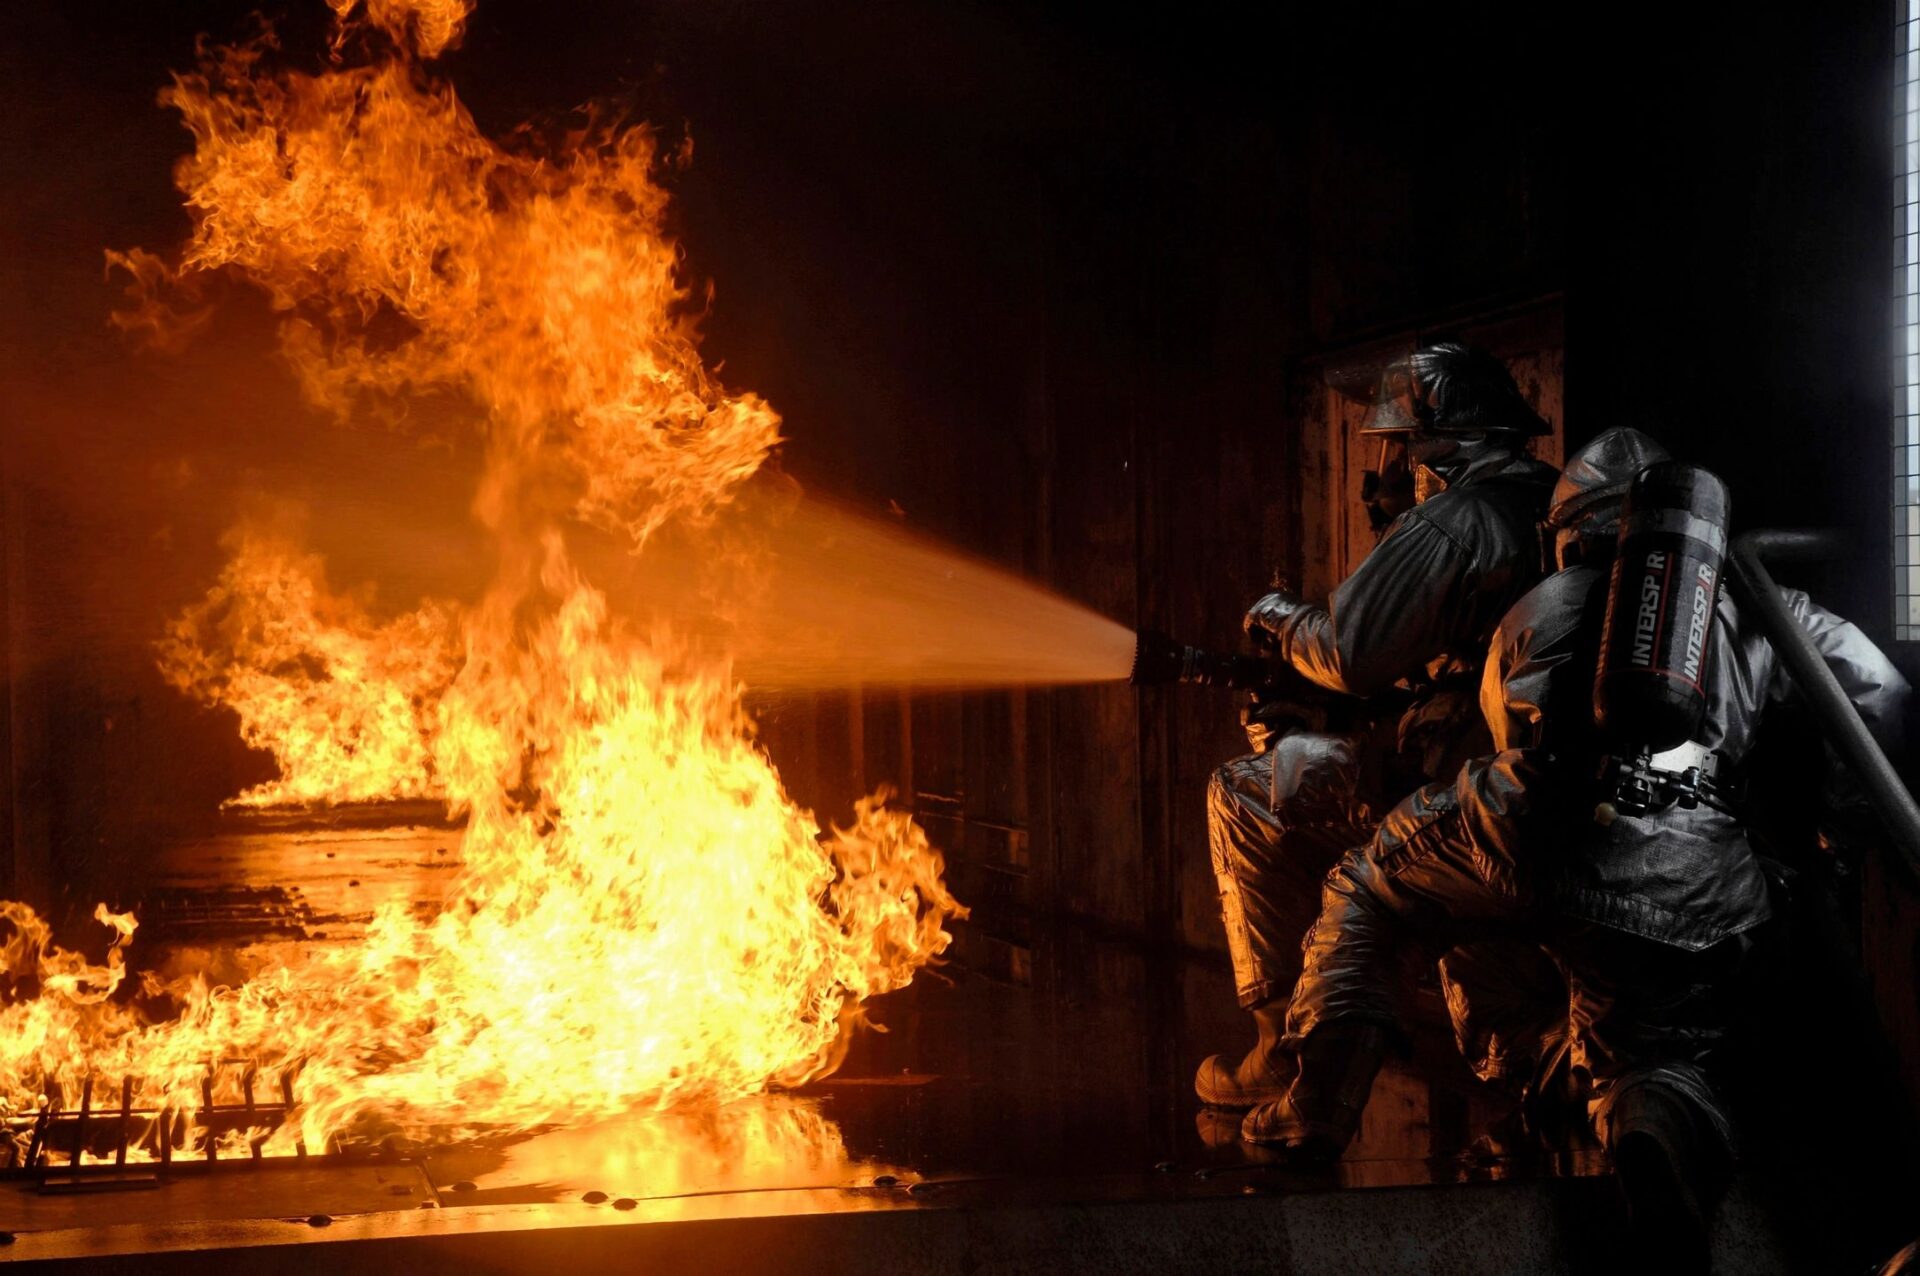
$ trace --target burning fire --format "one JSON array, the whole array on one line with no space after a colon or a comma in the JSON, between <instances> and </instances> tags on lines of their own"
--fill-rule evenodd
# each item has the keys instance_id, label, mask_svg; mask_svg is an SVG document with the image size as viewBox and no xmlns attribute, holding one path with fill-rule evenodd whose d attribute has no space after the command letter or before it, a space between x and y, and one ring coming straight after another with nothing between
<instances>
[{"instance_id":1,"label":"burning fire","mask_svg":"<svg viewBox=\"0 0 1920 1276\"><path fill-rule=\"evenodd\" d=\"M488 140L426 62L458 39L469 5L442 0L329 0L338 21L329 66L318 75L291 68L269 34L238 48L211 48L163 94L196 141L177 173L195 229L175 261L138 249L111 257L133 280L123 326L177 335L216 273L258 288L277 314L281 347L308 398L346 416L453 390L473 403L487 458L472 509L495 541L499 573L476 605L430 602L399 619L377 622L362 601L329 593L319 559L256 528L236 531L221 579L163 638L161 668L177 687L238 711L246 740L273 750L282 775L239 801L324 803L438 794L464 819L463 874L447 908L424 918L396 900L377 912L363 943L271 966L234 988L195 978L119 995L134 919L99 911L116 938L103 966L58 948L30 910L4 905L9 999L0 1005L0 1117L31 1111L42 1093L133 1082L135 1107L196 1108L203 1078L223 1059L241 1059L264 1076L297 1075L297 1107L268 1150L357 1133L576 1122L635 1108L731 1098L830 1070L865 999L901 986L949 943L944 924L959 912L922 831L877 794L828 837L786 794L744 711L730 667L661 633L631 633L575 564L566 537L581 522L627 536L637 553L669 519L697 528L723 507L778 443L779 419L761 399L724 390L706 371L675 245L663 232L654 135L597 121L552 147Z\"/></svg>"},{"instance_id":2,"label":"burning fire","mask_svg":"<svg viewBox=\"0 0 1920 1276\"><path fill-rule=\"evenodd\" d=\"M460 667L459 608L431 599L413 612L382 624L371 619L360 600L328 591L323 562L271 528L250 523L236 528L225 540L232 555L212 591L173 622L160 645L160 668L171 684L197 699L236 711L246 743L273 753L282 773L277 780L251 788L231 801L244 806L301 805L444 796L432 759L437 705Z\"/></svg>"}]
</instances>

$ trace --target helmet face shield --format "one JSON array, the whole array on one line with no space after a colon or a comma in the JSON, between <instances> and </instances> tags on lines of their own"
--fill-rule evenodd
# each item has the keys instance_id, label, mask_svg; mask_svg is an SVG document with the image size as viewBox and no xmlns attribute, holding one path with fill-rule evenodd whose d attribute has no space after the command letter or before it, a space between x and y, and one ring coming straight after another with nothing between
<instances>
[{"instance_id":1,"label":"helmet face shield","mask_svg":"<svg viewBox=\"0 0 1920 1276\"><path fill-rule=\"evenodd\" d=\"M1359 428L1359 432L1365 436L1375 436L1408 435L1418 428L1418 423L1413 416L1405 399L1396 397L1378 401L1371 405Z\"/></svg>"},{"instance_id":2,"label":"helmet face shield","mask_svg":"<svg viewBox=\"0 0 1920 1276\"><path fill-rule=\"evenodd\" d=\"M1397 434L1406 435L1422 429L1430 415L1422 398L1408 358L1401 358L1386 364L1369 396L1370 408L1360 427L1361 434L1369 436Z\"/></svg>"}]
</instances>

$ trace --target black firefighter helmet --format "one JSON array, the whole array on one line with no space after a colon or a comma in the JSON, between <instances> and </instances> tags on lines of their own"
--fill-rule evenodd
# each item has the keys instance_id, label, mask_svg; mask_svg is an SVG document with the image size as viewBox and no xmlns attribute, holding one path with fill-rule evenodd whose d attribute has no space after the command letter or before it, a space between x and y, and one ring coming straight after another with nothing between
<instances>
[{"instance_id":1,"label":"black firefighter helmet","mask_svg":"<svg viewBox=\"0 0 1920 1276\"><path fill-rule=\"evenodd\" d=\"M1551 427L1527 404L1506 364L1482 349L1451 341L1432 343L1386 365L1367 400L1373 408L1359 429L1363 435L1509 433L1529 438L1551 433Z\"/></svg>"},{"instance_id":2,"label":"black firefighter helmet","mask_svg":"<svg viewBox=\"0 0 1920 1276\"><path fill-rule=\"evenodd\" d=\"M1383 361L1376 355L1329 366L1323 374L1326 384L1346 399L1370 407L1359 429L1362 436L1381 444L1375 466L1363 473L1360 497L1377 534L1406 509L1448 485L1451 476L1488 449L1511 450L1552 429L1527 403L1505 364L1483 350L1450 340L1431 343Z\"/></svg>"}]
</instances>

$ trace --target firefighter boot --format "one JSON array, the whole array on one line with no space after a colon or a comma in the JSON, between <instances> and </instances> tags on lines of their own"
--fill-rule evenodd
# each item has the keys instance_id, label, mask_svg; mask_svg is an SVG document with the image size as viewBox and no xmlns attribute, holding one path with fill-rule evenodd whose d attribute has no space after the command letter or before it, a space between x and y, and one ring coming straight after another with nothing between
<instances>
[{"instance_id":1,"label":"firefighter boot","mask_svg":"<svg viewBox=\"0 0 1920 1276\"><path fill-rule=\"evenodd\" d=\"M1257 1034L1256 1044L1237 1064L1220 1055L1208 1056L1196 1070L1195 1091L1203 1103L1217 1108L1247 1109L1283 1098L1296 1069L1292 1054L1280 1044L1285 1025L1286 1003L1274 1002L1252 1008Z\"/></svg>"},{"instance_id":2,"label":"firefighter boot","mask_svg":"<svg viewBox=\"0 0 1920 1276\"><path fill-rule=\"evenodd\" d=\"M1607 1143L1627 1206L1629 1243L1637 1259L1662 1271L1706 1274L1710 1266L1709 1200L1724 1159L1713 1154L1718 1141L1682 1095L1659 1084L1642 1084L1620 1098L1609 1114Z\"/></svg>"},{"instance_id":3,"label":"firefighter boot","mask_svg":"<svg viewBox=\"0 0 1920 1276\"><path fill-rule=\"evenodd\" d=\"M1379 1024L1351 1021L1328 1024L1310 1034L1300 1048L1297 1075L1283 1099L1254 1108L1243 1121L1242 1138L1250 1142L1280 1146L1292 1160L1309 1161L1338 1159L1355 1135L1373 1081L1387 1053L1388 1034Z\"/></svg>"}]
</instances>

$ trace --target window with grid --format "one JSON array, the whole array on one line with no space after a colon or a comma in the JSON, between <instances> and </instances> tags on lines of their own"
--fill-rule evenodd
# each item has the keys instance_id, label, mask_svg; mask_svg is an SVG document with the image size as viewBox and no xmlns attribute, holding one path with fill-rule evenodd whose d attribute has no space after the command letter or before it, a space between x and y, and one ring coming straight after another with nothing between
<instances>
[{"instance_id":1,"label":"window with grid","mask_svg":"<svg viewBox=\"0 0 1920 1276\"><path fill-rule=\"evenodd\" d=\"M1894 370L1894 506L1893 510L1895 635L1900 640L1920 640L1920 0L1896 0L1895 155L1895 295L1897 299Z\"/></svg>"}]
</instances>

